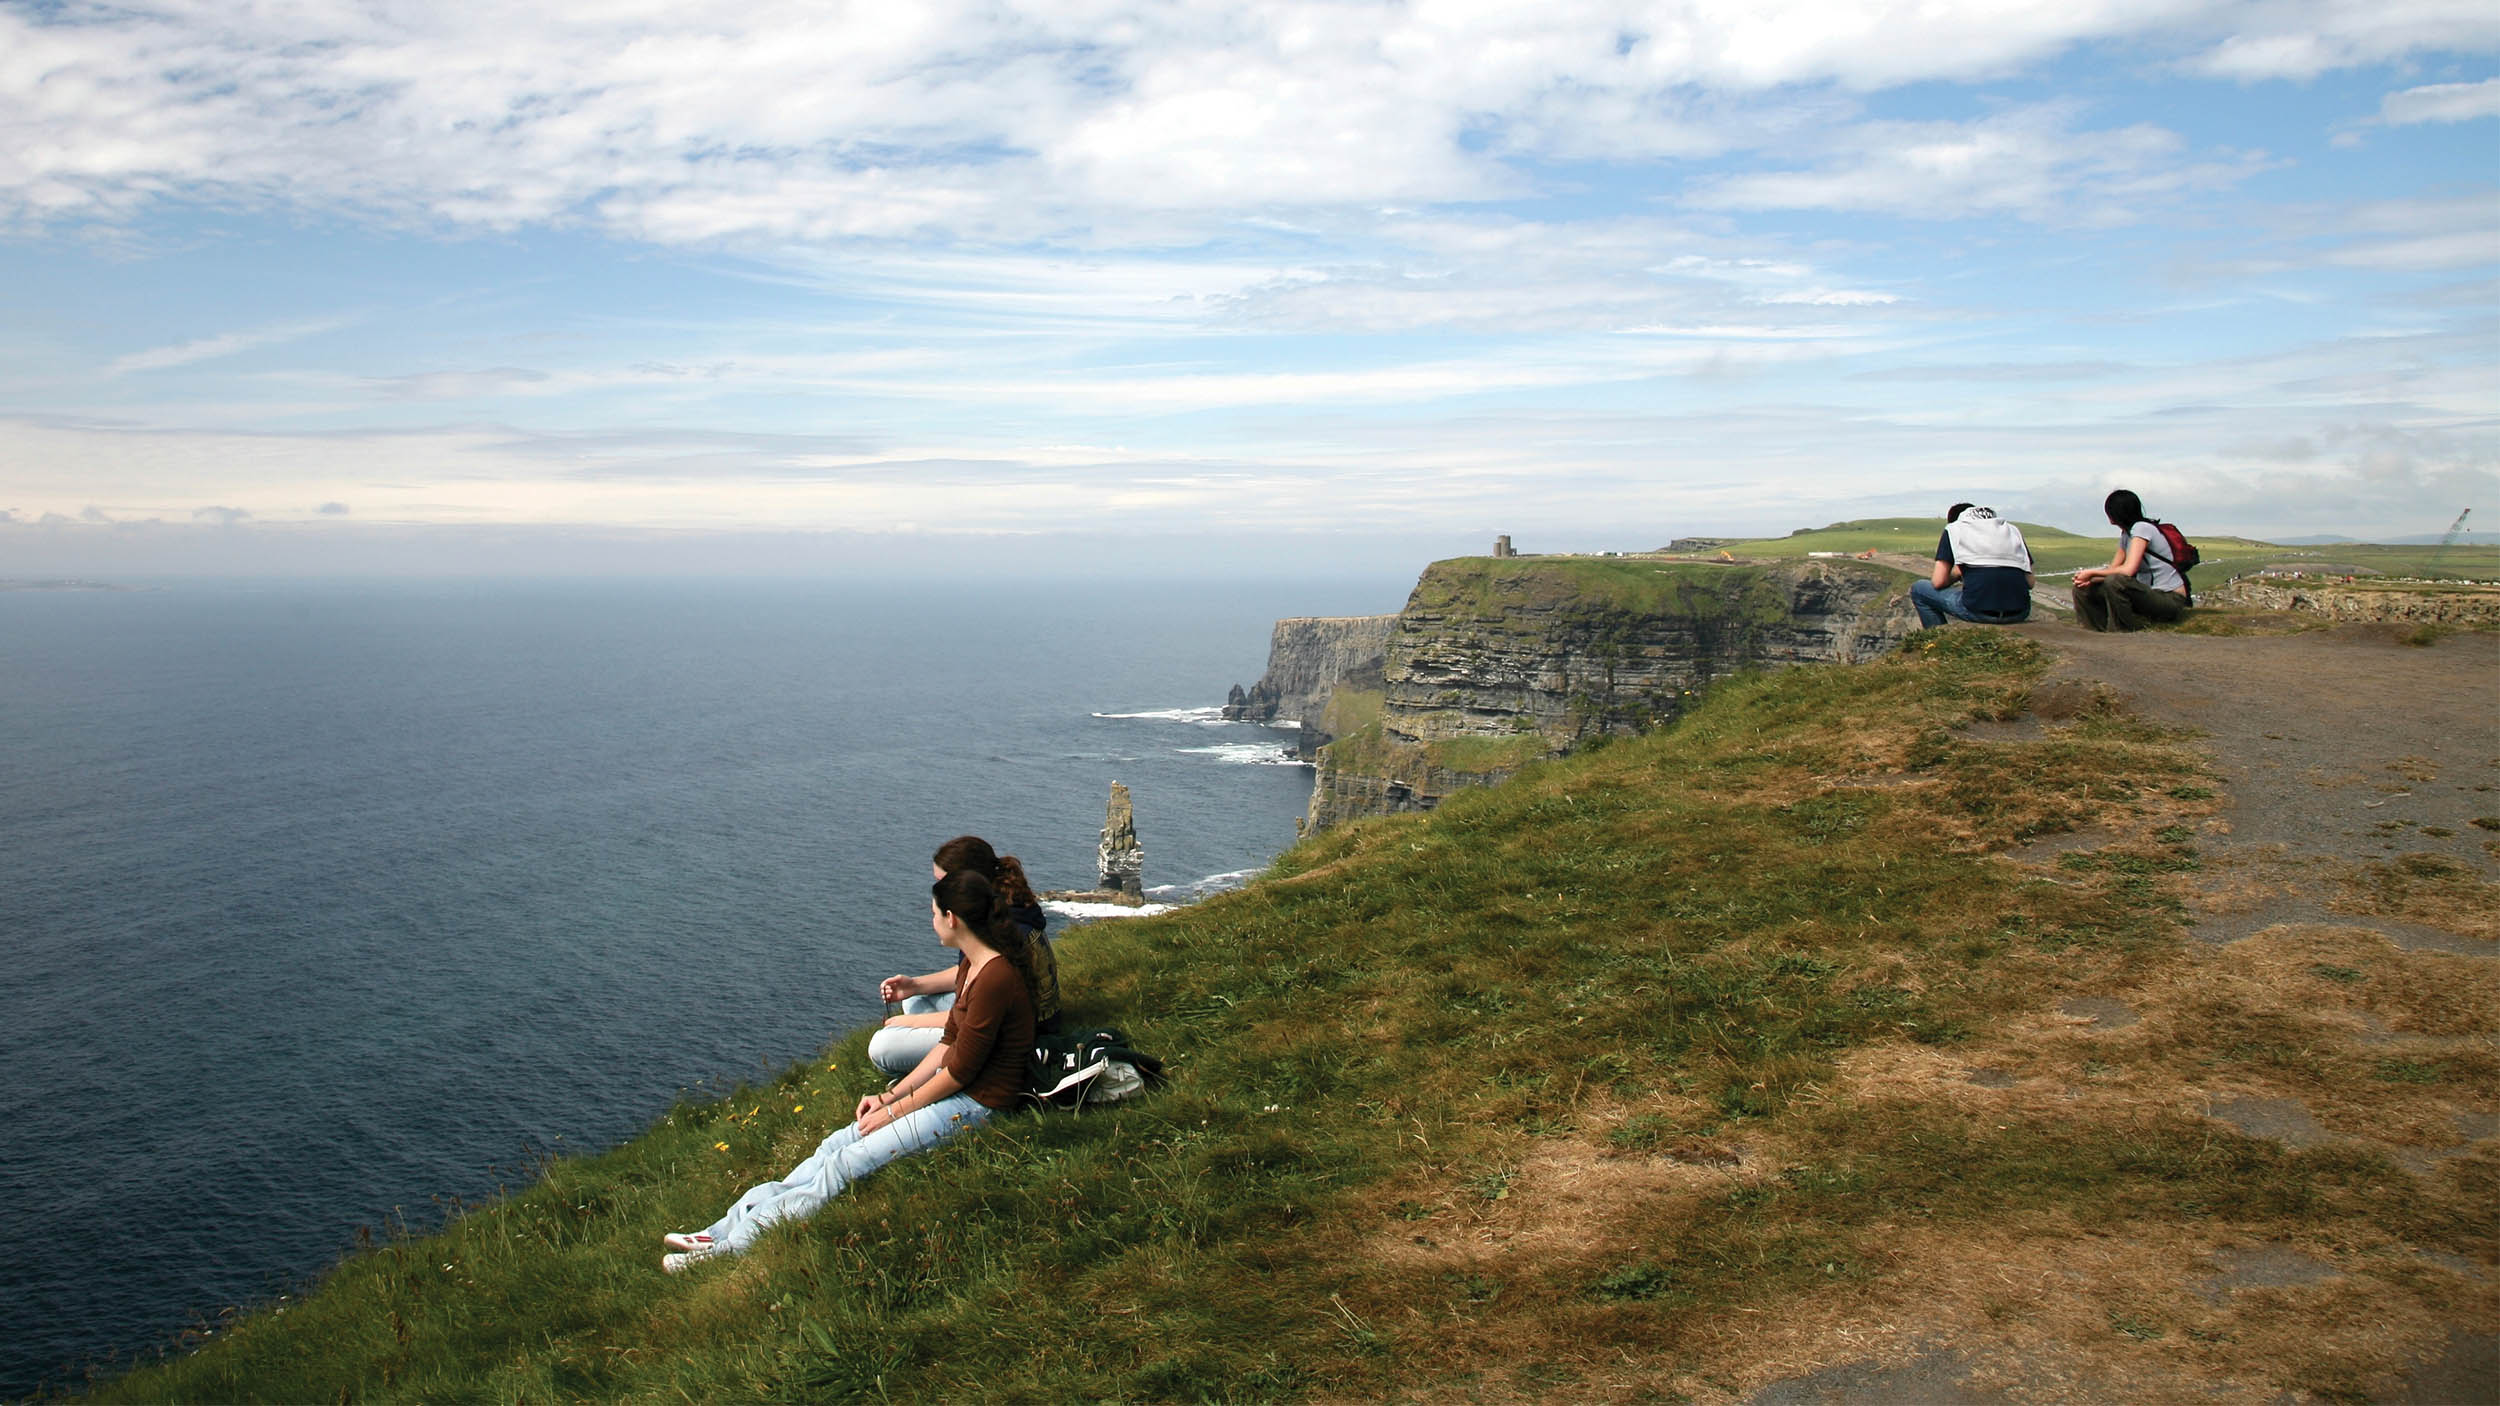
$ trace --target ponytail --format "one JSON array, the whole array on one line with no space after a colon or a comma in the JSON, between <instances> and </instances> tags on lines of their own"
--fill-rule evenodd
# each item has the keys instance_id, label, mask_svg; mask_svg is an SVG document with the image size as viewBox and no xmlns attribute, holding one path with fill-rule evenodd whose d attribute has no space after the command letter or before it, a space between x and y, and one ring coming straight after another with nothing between
<instances>
[{"instance_id":1,"label":"ponytail","mask_svg":"<svg viewBox=\"0 0 2500 1406\"><path fill-rule=\"evenodd\" d=\"M940 870L949 874L962 870L972 870L992 881L1001 907L1011 909L1036 906L1038 901L1019 860L1013 856L1000 856L984 838L963 834L942 844L933 855L933 864Z\"/></svg>"},{"instance_id":2,"label":"ponytail","mask_svg":"<svg viewBox=\"0 0 2500 1406\"><path fill-rule=\"evenodd\" d=\"M996 867L991 876L1001 904L1009 910L1035 906L1038 901L1019 860L1013 855L997 857Z\"/></svg>"}]
</instances>

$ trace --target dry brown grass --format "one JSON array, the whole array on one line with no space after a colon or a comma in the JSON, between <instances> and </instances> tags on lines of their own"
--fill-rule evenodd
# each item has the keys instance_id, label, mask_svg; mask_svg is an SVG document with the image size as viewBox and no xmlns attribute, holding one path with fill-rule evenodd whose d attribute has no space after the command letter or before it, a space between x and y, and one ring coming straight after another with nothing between
<instances>
[{"instance_id":1,"label":"dry brown grass","mask_svg":"<svg viewBox=\"0 0 2500 1406\"><path fill-rule=\"evenodd\" d=\"M2366 926L2280 925L2228 946L2114 944L1994 959L1984 977L1998 1014L1949 1046L1891 1042L1848 1051L1779 1118L1719 1128L1707 1104L1666 1091L1636 1102L1601 1093L1575 1103L1570 1133L1523 1140L1494 1174L1473 1163L1408 1188L1416 1220L1392 1219L1346 1249L1370 1270L1356 1313L1397 1341L1396 1357L1430 1385L1395 1393L1416 1400L1731 1401L1827 1367L1920 1365L1957 1374L1962 1388L2039 1401L2279 1401L2285 1392L2361 1395L2440 1343L2457 1321L2500 1322L2500 1287L2430 1259L2347 1197L2327 1213L2107 1223L2055 1198L1973 1219L1940 1202L1905 1200L1893 1214L1826 1225L1798 1222L1834 1256L1830 1281L1678 1313L1661 1304L1607 1301L1588 1287L1647 1263L1681 1275L1680 1255L1738 1193L1775 1191L1791 1171L1850 1156L1846 1129L1934 1123L2017 1140L2032 1130L2121 1142L2197 1125L2220 1147L2239 1137L2206 1113L2232 1098L2297 1100L2342 1147L2439 1170L2418 1185L2425 1212L2482 1224L2483 1239L2448 1243L2489 1267L2500 1259L2457 1115L2500 1113L2500 978L2483 959L2403 950ZM2079 723L2020 740L1953 739L1939 767L1934 736L1860 736L1843 749L1853 765L1759 769L1726 796L1781 807L1874 792L1887 806L1868 839L1918 840L1964 854L1997 850L2021 883L1978 896L1954 927L2055 920L2063 905L2127 900L2228 915L2316 892L2316 867L2262 851L2200 873L2177 837L2230 833L2197 763L2149 728L2135 734L2138 769L2115 776L2082 731L2124 726L2103 694L2079 687L2052 705ZM2346 901L2459 930L2456 905L2479 897L2446 869L2403 864L2354 867ZM1860 953L1834 990L1945 990L1970 978L1930 952ZM2268 1245L2324 1265L2312 1283L2217 1288L2218 1254ZM2105 1022L2061 1007L2081 995L2124 1004L2133 1022ZM1717 949L1730 962L1762 959L1774 945L1752 934ZM1619 1134L1645 1120L1659 1135L1628 1149ZM1991 787L2005 793L1983 817L1964 802ZM2050 837L2006 850L2007 830Z\"/></svg>"},{"instance_id":2,"label":"dry brown grass","mask_svg":"<svg viewBox=\"0 0 2500 1406\"><path fill-rule=\"evenodd\" d=\"M2342 866L2336 876L2341 891L2328 904L2337 912L2392 917L2436 927L2483 941L2500 941L2500 886L2483 880L2464 864L2437 854L2406 854L2393 860Z\"/></svg>"},{"instance_id":3,"label":"dry brown grass","mask_svg":"<svg viewBox=\"0 0 2500 1406\"><path fill-rule=\"evenodd\" d=\"M2215 1254L2251 1243L2228 1234L2150 1222L2090 1230L2045 1216L2021 1225L1899 1228L1888 1246L1887 1274L1865 1290L1817 1294L1731 1336L1720 1357L1670 1384L1703 1401L1739 1400L1765 1386L1825 1368L1862 1362L1897 1367L1939 1344L1950 1344L1967 1367L1966 1387L2026 1401L2098 1403L2115 1399L2268 1402L2296 1383L2362 1382L2438 1345L2457 1311L2488 1316L2500 1307L2500 1290L2395 1250L2351 1254L2319 1283L2202 1294L2196 1286L2215 1277ZM2321 1258L2338 1253L2331 1245L2304 1247Z\"/></svg>"},{"instance_id":4,"label":"dry brown grass","mask_svg":"<svg viewBox=\"0 0 2500 1406\"><path fill-rule=\"evenodd\" d=\"M1407 1326L1399 1354L1431 1381L1466 1381L1468 1400L1550 1400L1563 1367L1573 1399L1737 1401L1770 1384L1842 1364L1902 1365L1950 1343L1965 1388L2048 1402L2136 1399L2269 1402L2288 1389L2361 1391L2440 1343L2455 1321L2500 1321L2500 1289L2370 1227L2241 1226L2153 1221L2086 1225L2060 1206L1938 1225L1919 1212L1858 1227L1853 1276L1809 1291L1667 1325L1637 1305L1599 1305L1568 1289L1646 1255L1672 1258L1678 1231L1735 1188L1754 1186L1825 1149L1767 1129L1735 1138L1674 1140L1649 1153L1627 1154L1605 1135L1641 1115L1681 1124L1707 1112L1687 1100L1583 1104L1576 1135L1541 1140L1510 1169L1499 1200L1453 1185L1423 1219L1386 1225L1353 1250L1377 1271L1365 1321ZM2402 1022L2490 1034L2489 973L2467 959L2396 951L2375 935L2337 928L2274 932L2208 955L2126 993L2143 1019L2116 1030L2055 1012L2033 1012L1955 1051L1903 1044L1858 1050L1842 1059L1827 1104L1869 1122L1942 1113L1993 1127L2100 1125L2115 1139L2149 1118L2193 1116L2211 1091L2173 1024L2230 1008L2277 1016L2311 995L2294 977L2320 962L2367 961L2388 977L2350 1002ZM2441 1101L2416 1090L2379 1107L2327 1100L2324 1119L2349 1134L2405 1140ZM2267 1246L2318 1262L2316 1283L2225 1287L2217 1255ZM2463 978L2482 989L2462 1016L2437 998ZM1970 1076L1985 1066L2019 1072L2011 1088L1982 1088ZM2318 1099L2311 1080L2291 1091Z\"/></svg>"}]
</instances>

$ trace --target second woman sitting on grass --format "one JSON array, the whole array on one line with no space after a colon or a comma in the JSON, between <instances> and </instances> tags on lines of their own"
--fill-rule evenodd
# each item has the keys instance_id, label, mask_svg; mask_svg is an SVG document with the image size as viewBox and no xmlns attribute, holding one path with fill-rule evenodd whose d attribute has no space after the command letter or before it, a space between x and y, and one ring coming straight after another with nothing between
<instances>
[{"instance_id":1,"label":"second woman sitting on grass","mask_svg":"<svg viewBox=\"0 0 2500 1406\"><path fill-rule=\"evenodd\" d=\"M809 1217L856 1181L899 1157L918 1152L987 1121L993 1112L1013 1106L1023 1095L1035 1033L1029 962L1038 944L1014 921L989 880L972 870L957 870L932 886L932 925L941 943L962 953L952 1006L937 1043L891 1089L861 1098L852 1124L835 1132L785 1178L751 1187L721 1218L701 1231L667 1234L663 1268L673 1274L704 1258L742 1252L771 1224Z\"/></svg>"},{"instance_id":2,"label":"second woman sitting on grass","mask_svg":"<svg viewBox=\"0 0 2500 1406\"><path fill-rule=\"evenodd\" d=\"M1028 963L1034 997L1037 1034L1052 1034L1058 1029L1060 1003L1055 958L1044 932L1048 921L1015 856L1001 856L983 838L963 834L939 846L932 860L933 878L969 869L991 880L1000 905L1030 940L1032 960ZM879 999L902 1004L902 1014L890 1017L871 1039L867 1057L890 1077L912 1070L937 1040L955 996L959 963L919 976L891 976L880 983Z\"/></svg>"}]
</instances>

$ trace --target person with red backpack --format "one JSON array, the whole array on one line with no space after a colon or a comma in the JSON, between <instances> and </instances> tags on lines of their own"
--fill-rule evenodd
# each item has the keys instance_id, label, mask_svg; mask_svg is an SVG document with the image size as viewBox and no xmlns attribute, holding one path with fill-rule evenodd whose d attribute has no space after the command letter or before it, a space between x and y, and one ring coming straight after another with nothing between
<instances>
[{"instance_id":1,"label":"person with red backpack","mask_svg":"<svg viewBox=\"0 0 2500 1406\"><path fill-rule=\"evenodd\" d=\"M2121 489L2108 494L2104 509L2109 522L2121 530L2117 550L2108 566L2082 569L2075 573L2072 597L2079 621L2095 631L2133 631L2182 619L2192 601L2186 575L2199 556L2176 527L2146 517L2137 493Z\"/></svg>"}]
</instances>

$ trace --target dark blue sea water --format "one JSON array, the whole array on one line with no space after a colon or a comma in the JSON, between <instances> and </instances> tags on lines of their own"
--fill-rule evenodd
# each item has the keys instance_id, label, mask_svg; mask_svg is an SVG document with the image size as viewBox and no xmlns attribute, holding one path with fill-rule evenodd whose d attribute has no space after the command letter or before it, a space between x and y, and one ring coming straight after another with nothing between
<instances>
[{"instance_id":1,"label":"dark blue sea water","mask_svg":"<svg viewBox=\"0 0 2500 1406\"><path fill-rule=\"evenodd\" d=\"M0 1227L0 1396L78 1381L86 1366L150 1349L223 1308L294 1288L353 1246L358 1227L434 1223L443 1199L486 1196L542 1151L594 1150L635 1134L685 1089L772 1071L877 1014L875 979L941 962L925 921L926 859L939 840L969 830L1022 857L1040 887L1087 886L1109 780L1132 786L1151 885L1254 870L1290 841L1310 773L1273 762L1291 735L1206 720L1228 685L1256 678L1275 617L1395 610L1405 581L864 586L829 583L177 584L130 592L0 591Z\"/></svg>"}]
</instances>

